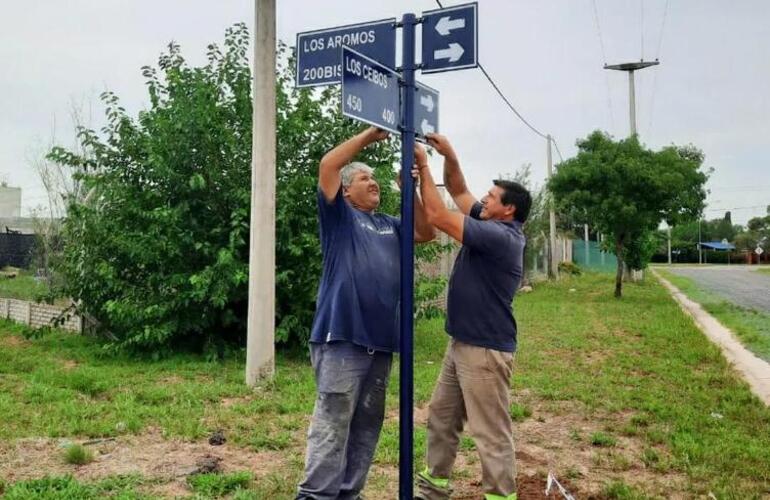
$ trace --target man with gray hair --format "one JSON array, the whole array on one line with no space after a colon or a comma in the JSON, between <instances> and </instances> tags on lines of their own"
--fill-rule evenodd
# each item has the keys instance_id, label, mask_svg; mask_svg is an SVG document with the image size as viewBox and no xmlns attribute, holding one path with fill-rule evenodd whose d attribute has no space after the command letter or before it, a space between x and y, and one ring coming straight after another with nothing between
<instances>
[{"instance_id":1,"label":"man with gray hair","mask_svg":"<svg viewBox=\"0 0 770 500\"><path fill-rule=\"evenodd\" d=\"M400 219L375 212L380 203L380 188L369 165L351 161L365 147L387 137L387 132L371 127L329 151L319 163L318 207L323 264L323 272L319 287L316 312L310 340L310 352L317 385L317 397L308 435L305 475L296 499L333 500L359 500L370 467L384 418L385 396L393 354L399 347ZM435 237L434 229L427 222L421 203L415 196L415 242L427 242Z\"/></svg>"}]
</instances>

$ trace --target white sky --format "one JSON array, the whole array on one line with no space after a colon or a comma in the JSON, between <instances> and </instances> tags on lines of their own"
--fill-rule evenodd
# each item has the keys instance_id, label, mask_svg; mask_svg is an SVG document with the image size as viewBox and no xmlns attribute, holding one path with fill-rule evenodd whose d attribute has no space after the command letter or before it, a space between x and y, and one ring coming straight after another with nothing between
<instances>
[{"instance_id":1,"label":"white sky","mask_svg":"<svg viewBox=\"0 0 770 500\"><path fill-rule=\"evenodd\" d=\"M733 208L733 221L740 223L763 213L770 202L770 156L765 148L770 140L770 3L763 0L669 0L662 42L660 38L666 0L595 0L608 64L637 60L643 55L647 61L659 56L662 65L637 73L637 122L642 140L651 146L692 143L705 150L707 165L716 169L711 179L708 218L723 215L718 209ZM248 0L131 0L101 0L39 1L1 0L0 27L0 177L23 189L23 214L45 201L44 191L29 162L29 156L42 149L54 133L59 144L72 145L73 135L69 114L73 101L91 109L94 128L101 125L102 109L97 96L106 89L114 91L133 114L148 103L140 66L153 63L170 39L179 42L188 62L203 63L206 44L222 41L225 28L241 20L253 27L253 2ZM575 153L574 140L599 127L618 137L629 134L627 74L602 70L603 58L591 0L479 0L479 59L516 107L538 129L555 137L565 157ZM505 106L478 69L417 77L441 92L441 131L453 140L474 193L483 193L496 174L515 171L522 163L531 163L536 181L545 178L545 141L533 134ZM389 17L436 8L436 2L396 0L390 2L278 0L278 37L293 44L297 32ZM444 1L445 6L463 3Z\"/></svg>"}]
</instances>

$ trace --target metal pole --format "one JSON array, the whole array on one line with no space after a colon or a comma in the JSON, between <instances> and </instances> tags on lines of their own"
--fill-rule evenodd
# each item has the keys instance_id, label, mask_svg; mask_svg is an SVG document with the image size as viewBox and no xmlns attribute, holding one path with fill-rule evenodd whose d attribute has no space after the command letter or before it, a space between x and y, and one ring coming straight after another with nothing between
<instances>
[{"instance_id":1,"label":"metal pole","mask_svg":"<svg viewBox=\"0 0 770 500\"><path fill-rule=\"evenodd\" d=\"M635 95L634 72L633 70L628 71L629 85L629 100L630 122L630 128L632 136L637 134L636 119Z\"/></svg>"},{"instance_id":2,"label":"metal pole","mask_svg":"<svg viewBox=\"0 0 770 500\"><path fill-rule=\"evenodd\" d=\"M672 260L671 241L671 226L668 226L668 264L672 264Z\"/></svg>"},{"instance_id":3,"label":"metal pole","mask_svg":"<svg viewBox=\"0 0 770 500\"><path fill-rule=\"evenodd\" d=\"M255 7L252 161L249 269L249 284L246 371L245 378L248 385L252 386L262 377L272 378L274 374L275 280L275 209L276 149L276 105L275 82L276 53L275 0L256 0Z\"/></svg>"},{"instance_id":4,"label":"metal pole","mask_svg":"<svg viewBox=\"0 0 770 500\"><path fill-rule=\"evenodd\" d=\"M587 267L590 263L590 255L589 232L589 228L588 224L584 224L584 239L585 257L584 262Z\"/></svg>"},{"instance_id":5,"label":"metal pole","mask_svg":"<svg viewBox=\"0 0 770 500\"><path fill-rule=\"evenodd\" d=\"M413 496L413 309L414 275L414 184L411 172L414 160L415 132L414 128L415 64L415 34L417 21L415 14L407 13L402 18L403 27L402 32L403 120L401 137L402 147L401 173L402 177L401 205L401 278L400 339L400 405L399 412L400 422L399 445L399 499L404 500L411 500Z\"/></svg>"},{"instance_id":6,"label":"metal pole","mask_svg":"<svg viewBox=\"0 0 770 500\"><path fill-rule=\"evenodd\" d=\"M550 263L549 276L553 278L558 278L558 258L556 252L556 223L553 198L551 195L551 200L549 206L549 235L550 257ZM547 135L547 174L549 179L553 176L552 154L552 139L550 135Z\"/></svg>"}]
</instances>

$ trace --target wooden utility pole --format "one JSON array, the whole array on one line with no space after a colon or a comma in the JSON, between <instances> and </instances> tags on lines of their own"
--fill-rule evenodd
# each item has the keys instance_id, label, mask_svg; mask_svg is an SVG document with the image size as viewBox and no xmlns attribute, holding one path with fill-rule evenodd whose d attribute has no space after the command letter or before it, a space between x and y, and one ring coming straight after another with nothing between
<instances>
[{"instance_id":1,"label":"wooden utility pole","mask_svg":"<svg viewBox=\"0 0 770 500\"><path fill-rule=\"evenodd\" d=\"M252 176L251 183L251 211L249 265L248 332L245 382L252 387L260 378L273 378L275 359L274 341L275 319L275 215L276 153L276 96L275 92L276 42L276 0L255 0L253 96Z\"/></svg>"}]
</instances>

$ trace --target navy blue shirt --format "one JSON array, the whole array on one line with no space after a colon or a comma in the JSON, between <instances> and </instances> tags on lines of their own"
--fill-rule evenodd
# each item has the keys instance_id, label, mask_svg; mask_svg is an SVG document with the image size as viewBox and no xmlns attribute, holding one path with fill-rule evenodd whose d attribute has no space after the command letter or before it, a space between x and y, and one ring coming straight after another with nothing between
<instances>
[{"instance_id":1,"label":"navy blue shirt","mask_svg":"<svg viewBox=\"0 0 770 500\"><path fill-rule=\"evenodd\" d=\"M345 201L341 188L332 202L328 202L319 188L318 193L318 208L320 227L320 236L323 258L323 270L318 292L317 305L310 341L316 343L344 340L372 349L393 352L398 350L399 343L400 239L400 219L388 215L364 212L354 208Z\"/></svg>"},{"instance_id":2,"label":"navy blue shirt","mask_svg":"<svg viewBox=\"0 0 770 500\"><path fill-rule=\"evenodd\" d=\"M481 204L477 202L465 218L463 230L463 245L456 259L449 283L446 326L447 333L457 340L469 344L501 351L512 352L516 350L517 327L512 308L513 298L522 278L524 249L526 241L520 221L480 220Z\"/></svg>"}]
</instances>

